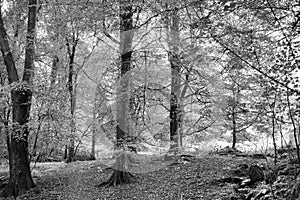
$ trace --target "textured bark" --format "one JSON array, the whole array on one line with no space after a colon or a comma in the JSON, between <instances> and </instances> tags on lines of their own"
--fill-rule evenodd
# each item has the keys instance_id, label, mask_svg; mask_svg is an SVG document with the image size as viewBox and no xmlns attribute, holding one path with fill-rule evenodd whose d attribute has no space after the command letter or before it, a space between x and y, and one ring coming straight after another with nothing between
<instances>
[{"instance_id":1,"label":"textured bark","mask_svg":"<svg viewBox=\"0 0 300 200\"><path fill-rule=\"evenodd\" d=\"M176 148L180 145L179 132L181 119L180 96L180 92L181 76L180 71L181 67L179 55L179 47L178 47L180 39L179 32L179 19L178 12L175 7L172 12L171 16L167 16L166 23L168 38L169 53L168 54L171 67L171 87L170 110L170 131L171 151L176 151Z\"/></svg>"},{"instance_id":2,"label":"textured bark","mask_svg":"<svg viewBox=\"0 0 300 200\"><path fill-rule=\"evenodd\" d=\"M31 174L28 153L28 136L29 132L27 122L28 124L31 105L32 93L31 89L34 73L34 62L35 50L34 46L36 25L37 9L37 0L29 0L28 9L29 9L28 14L27 35L26 40L25 59L23 79L24 84L16 88L11 91L12 109L13 121L12 132L9 143L10 169L10 175L9 182L0 195L5 197L10 196L15 196L35 186ZM19 82L19 79L12 54L9 45L1 13L0 18L0 44L2 55L3 55L7 71L9 83Z\"/></svg>"},{"instance_id":3,"label":"textured bark","mask_svg":"<svg viewBox=\"0 0 300 200\"><path fill-rule=\"evenodd\" d=\"M1 9L0 10L0 42L1 52L4 59L4 64L5 62L6 69L8 76L8 80L10 84L14 82L18 82L19 80L18 74L16 69L14 60L12 54L9 44L8 38L4 24L2 16Z\"/></svg>"},{"instance_id":4,"label":"textured bark","mask_svg":"<svg viewBox=\"0 0 300 200\"><path fill-rule=\"evenodd\" d=\"M22 89L23 90L18 90L12 91L13 111L13 123L14 121L13 129L13 133L10 139L10 159L11 163L10 176L9 183L2 192L1 196L16 196L20 193L24 192L32 187L34 187L34 183L31 175L29 159L28 154L28 135L29 133L27 125L29 117L30 106L31 96L31 91Z\"/></svg>"},{"instance_id":5,"label":"textured bark","mask_svg":"<svg viewBox=\"0 0 300 200\"><path fill-rule=\"evenodd\" d=\"M72 41L71 43L67 38L67 46L69 58L69 71L68 84L68 88L69 92L71 117L72 117L71 122L71 133L69 138L68 149L67 159L66 162L68 163L74 161L75 157L75 143L74 138L76 130L75 116L76 98L73 77L74 79L74 69L75 57L76 49L78 41L77 34L73 32Z\"/></svg>"},{"instance_id":6,"label":"textured bark","mask_svg":"<svg viewBox=\"0 0 300 200\"><path fill-rule=\"evenodd\" d=\"M3 125L0 130L0 134L1 134L6 137L7 151L7 156L9 160L12 157L9 155L11 151L10 150L10 141L9 124L10 112L10 108L8 104L4 102L2 102L0 108L1 119L0 120ZM5 67L0 67L0 85L1 87L5 87L7 83L7 76L6 72ZM0 95L1 100L2 99L8 98L8 94L2 93ZM9 169L11 169L11 161L9 161Z\"/></svg>"},{"instance_id":7,"label":"textured bark","mask_svg":"<svg viewBox=\"0 0 300 200\"><path fill-rule=\"evenodd\" d=\"M131 183L134 176L130 173L127 171L125 171L124 165L126 165L126 156L128 156L124 153L119 155L116 161L115 167L113 172L110 178L106 181L100 184L99 187L105 186L103 187L114 186L118 186L116 185Z\"/></svg>"},{"instance_id":8,"label":"textured bark","mask_svg":"<svg viewBox=\"0 0 300 200\"><path fill-rule=\"evenodd\" d=\"M130 77L128 73L131 68L132 46L132 42L134 33L133 32L134 30L132 17L134 12L132 7L129 2L125 1L125 2L120 3L120 41L121 63L121 72L120 79L119 88L117 96L117 116L116 139L117 140L116 147L117 149L122 150L126 146L125 141L130 135L127 121L129 105L129 93L128 95L129 83ZM109 180L99 185L102 186L115 186L117 185L131 182L132 175L127 171L127 163L125 162L126 158L126 152L116 156L116 164L112 175Z\"/></svg>"}]
</instances>

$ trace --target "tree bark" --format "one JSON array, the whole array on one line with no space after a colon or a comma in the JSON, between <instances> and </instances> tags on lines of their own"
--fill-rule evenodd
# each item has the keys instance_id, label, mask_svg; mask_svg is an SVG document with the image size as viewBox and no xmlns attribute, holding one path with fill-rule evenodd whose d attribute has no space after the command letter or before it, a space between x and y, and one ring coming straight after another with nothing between
<instances>
[{"instance_id":1,"label":"tree bark","mask_svg":"<svg viewBox=\"0 0 300 200\"><path fill-rule=\"evenodd\" d=\"M277 163L277 152L276 135L276 107L277 95L277 91L275 91L275 93L274 102L270 104L270 106L272 113L272 136L274 151L274 162L276 166Z\"/></svg>"},{"instance_id":2,"label":"tree bark","mask_svg":"<svg viewBox=\"0 0 300 200\"><path fill-rule=\"evenodd\" d=\"M181 116L180 109L181 111L180 104L180 90L181 78L180 71L181 67L179 55L179 49L178 44L180 40L179 31L179 19L178 12L177 8L174 8L170 19L168 30L168 38L170 35L170 40L168 40L169 49L170 49L168 53L169 59L171 66L171 87L170 110L170 139L171 143L170 150L176 152L180 144L179 133L181 119L180 114Z\"/></svg>"},{"instance_id":3,"label":"tree bark","mask_svg":"<svg viewBox=\"0 0 300 200\"><path fill-rule=\"evenodd\" d=\"M69 58L69 69L68 86L70 102L71 122L71 133L69 139L68 148L68 152L66 162L68 163L74 161L75 157L75 143L74 139L76 130L75 113L76 98L75 93L74 82L73 77L74 79L74 67L75 57L76 47L78 42L78 38L76 33L73 33L72 38L72 42L70 42L67 38L67 46Z\"/></svg>"},{"instance_id":4,"label":"tree bark","mask_svg":"<svg viewBox=\"0 0 300 200\"><path fill-rule=\"evenodd\" d=\"M42 123L42 118L40 115L38 118L38 124L39 122L37 129L35 136L35 137L32 149L32 153L30 157L30 160L32 160L31 158L36 156L37 154L37 147L39 135L41 129Z\"/></svg>"},{"instance_id":5,"label":"tree bark","mask_svg":"<svg viewBox=\"0 0 300 200\"><path fill-rule=\"evenodd\" d=\"M121 72L118 91L117 96L117 116L116 139L116 146L117 150L121 150L122 153L116 155L116 162L113 173L109 179L109 180L99 185L102 186L115 186L120 184L132 182L131 181L132 174L128 172L128 166L125 160L127 160L126 149L126 140L130 135L127 122L129 105L129 93L128 95L130 77L129 72L131 68L132 50L133 33L134 29L132 20L134 12L130 1L126 1L124 2L120 2L120 41L121 63Z\"/></svg>"},{"instance_id":6,"label":"tree bark","mask_svg":"<svg viewBox=\"0 0 300 200\"><path fill-rule=\"evenodd\" d=\"M229 102L231 107L232 125L232 147L233 149L236 148L237 138L237 127L238 111L239 95L239 89L238 89L234 86L237 86L237 80L236 80L234 72L230 72L233 73L231 78L233 82L230 88L232 93L232 100Z\"/></svg>"},{"instance_id":7,"label":"tree bark","mask_svg":"<svg viewBox=\"0 0 300 200\"><path fill-rule=\"evenodd\" d=\"M235 109L233 109L232 116L232 122L233 126L232 135L232 148L234 149L236 145L237 139L236 123L236 116Z\"/></svg>"},{"instance_id":8,"label":"tree bark","mask_svg":"<svg viewBox=\"0 0 300 200\"><path fill-rule=\"evenodd\" d=\"M50 93L53 88L55 84L57 78L57 74L58 68L59 59L57 55L55 55L53 59L52 64L50 79Z\"/></svg>"},{"instance_id":9,"label":"tree bark","mask_svg":"<svg viewBox=\"0 0 300 200\"><path fill-rule=\"evenodd\" d=\"M300 155L299 138L297 132L296 121L295 123L294 114L292 111L289 95L289 90L287 90L286 93L287 103L289 116L291 120L293 127L293 134L296 148L297 154L297 159L300 164Z\"/></svg>"},{"instance_id":10,"label":"tree bark","mask_svg":"<svg viewBox=\"0 0 300 200\"><path fill-rule=\"evenodd\" d=\"M91 160L95 160L96 159L95 152L96 136L96 121L97 123L96 118L96 110L94 107L93 116L93 120L92 135L92 142L91 149L90 158Z\"/></svg>"},{"instance_id":11,"label":"tree bark","mask_svg":"<svg viewBox=\"0 0 300 200\"><path fill-rule=\"evenodd\" d=\"M12 133L10 139L10 155L10 175L9 182L0 195L6 197L11 196L15 196L35 186L31 175L29 158L28 153L28 136L29 132L27 122L28 124L31 105L32 93L31 89L33 81L34 71L34 65L35 49L34 44L35 40L37 9L37 0L29 0L28 9L29 9L28 13L27 36L26 40L25 57L23 80L26 83L15 88L11 91L12 109L12 119L13 123L12 128ZM0 46L7 70L9 83L19 83L19 78L12 54L9 46L7 34L4 25L1 10L0 13Z\"/></svg>"},{"instance_id":12,"label":"tree bark","mask_svg":"<svg viewBox=\"0 0 300 200\"><path fill-rule=\"evenodd\" d=\"M10 145L10 138L9 123L10 113L10 109L9 105L5 103L1 103L1 109L0 107L1 115L1 120L0 120L3 125L1 128L1 134L5 136L7 147L7 154L9 161L9 169L11 169L11 164L13 163L9 160L11 160L10 152L11 154ZM7 73L6 75L5 68L0 67L0 85L1 87L5 87L6 85ZM0 93L0 98L6 99L4 98L9 98L7 94L2 93L1 95Z\"/></svg>"},{"instance_id":13,"label":"tree bark","mask_svg":"<svg viewBox=\"0 0 300 200\"><path fill-rule=\"evenodd\" d=\"M99 106L100 85L97 85L95 93L94 101L93 118L92 136L92 143L90 157L91 160L95 160L96 159L95 152L96 139L97 125L96 125L98 121L97 119L97 115L100 104ZM102 101L101 104L103 103Z\"/></svg>"}]
</instances>

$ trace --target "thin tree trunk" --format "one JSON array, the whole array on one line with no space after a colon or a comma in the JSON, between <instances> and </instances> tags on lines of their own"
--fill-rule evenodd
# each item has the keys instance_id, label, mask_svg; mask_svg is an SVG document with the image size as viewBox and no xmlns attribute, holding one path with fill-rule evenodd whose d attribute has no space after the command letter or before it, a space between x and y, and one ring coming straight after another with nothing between
<instances>
[{"instance_id":1,"label":"thin tree trunk","mask_svg":"<svg viewBox=\"0 0 300 200\"><path fill-rule=\"evenodd\" d=\"M276 114L274 110L273 109L272 122L272 137L273 141L274 153L274 162L276 166L277 160L277 148L275 134L275 126ZM275 102L274 103L275 105Z\"/></svg>"},{"instance_id":2,"label":"thin tree trunk","mask_svg":"<svg viewBox=\"0 0 300 200\"><path fill-rule=\"evenodd\" d=\"M236 147L237 139L237 119L238 115L236 110L238 102L238 97L236 96L240 93L238 93L239 90L238 89L236 94L236 91L234 85L232 85L232 96L233 100L232 105L232 148L234 149ZM234 82L233 84L235 84L235 80Z\"/></svg>"},{"instance_id":3,"label":"thin tree trunk","mask_svg":"<svg viewBox=\"0 0 300 200\"><path fill-rule=\"evenodd\" d=\"M274 162L276 166L277 160L277 147L275 135L276 135L276 112L275 108L276 110L276 106L277 92L275 95L273 106L271 107L272 109L272 137L273 141L274 153Z\"/></svg>"},{"instance_id":4,"label":"thin tree trunk","mask_svg":"<svg viewBox=\"0 0 300 200\"><path fill-rule=\"evenodd\" d=\"M63 159L67 159L68 155L68 145L65 145L64 150L64 154Z\"/></svg>"},{"instance_id":5,"label":"thin tree trunk","mask_svg":"<svg viewBox=\"0 0 300 200\"><path fill-rule=\"evenodd\" d=\"M232 116L233 129L232 134L232 148L234 149L236 145L237 139L236 134L237 136L236 125L236 116L235 109L233 109Z\"/></svg>"},{"instance_id":6,"label":"thin tree trunk","mask_svg":"<svg viewBox=\"0 0 300 200\"><path fill-rule=\"evenodd\" d=\"M37 146L39 135L40 129L41 131L42 122L42 118L43 117L39 116L38 121L39 124L38 125L35 137L33 146L32 151L32 156L35 157L37 153ZM31 158L30 159L31 161Z\"/></svg>"},{"instance_id":7,"label":"thin tree trunk","mask_svg":"<svg viewBox=\"0 0 300 200\"><path fill-rule=\"evenodd\" d=\"M298 139L297 128L295 123L293 114L291 108L289 96L289 92L288 89L286 94L287 96L287 101L288 109L291 121L292 121L293 129L294 139L296 147L297 153L297 159L300 164L300 158L299 143Z\"/></svg>"},{"instance_id":8,"label":"thin tree trunk","mask_svg":"<svg viewBox=\"0 0 300 200\"><path fill-rule=\"evenodd\" d=\"M13 123L12 130L12 134L10 138L10 159L11 165L9 182L0 195L5 197L10 196L15 196L35 186L31 175L28 151L28 137L29 131L27 123L28 123L29 119L32 95L31 87L33 82L35 49L34 45L36 28L37 6L37 0L29 0L29 5L27 31L25 54L25 59L23 81L27 84L21 85L18 89L14 89L11 91L12 107L12 119ZM8 75L9 83L19 83L19 78L12 54L9 45L8 38L4 27L1 10L0 13L0 42L1 50L5 63Z\"/></svg>"},{"instance_id":9,"label":"thin tree trunk","mask_svg":"<svg viewBox=\"0 0 300 200\"><path fill-rule=\"evenodd\" d=\"M57 78L57 74L58 68L59 59L57 55L55 55L52 62L52 65L50 77L50 91L52 90L55 84Z\"/></svg>"},{"instance_id":10,"label":"thin tree trunk","mask_svg":"<svg viewBox=\"0 0 300 200\"><path fill-rule=\"evenodd\" d=\"M281 149L285 148L284 147L284 143L283 145L284 139L283 132L282 131L282 127L280 123L279 127L280 135L281 141L280 139L281 143L280 141L281 145Z\"/></svg>"},{"instance_id":11,"label":"thin tree trunk","mask_svg":"<svg viewBox=\"0 0 300 200\"><path fill-rule=\"evenodd\" d=\"M93 119L92 136L92 143L90 157L91 160L95 160L96 158L95 153L96 137L97 125L96 127L97 121L97 110L99 109L98 106L99 106L98 102L98 98L100 94L98 93L100 93L100 89L99 85L97 85L95 93L94 103L93 114Z\"/></svg>"},{"instance_id":12,"label":"thin tree trunk","mask_svg":"<svg viewBox=\"0 0 300 200\"><path fill-rule=\"evenodd\" d=\"M70 127L71 125L71 131L69 139L68 150L67 158L66 162L68 163L74 161L75 153L75 138L74 140L76 130L75 115L75 110L76 100L74 84L74 79L73 81L74 75L74 67L75 57L76 47L78 42L78 38L76 33L73 33L72 38L72 42L70 42L67 38L67 46L69 58L69 68L68 87L70 99L70 103L71 119L72 117L71 122Z\"/></svg>"},{"instance_id":13,"label":"thin tree trunk","mask_svg":"<svg viewBox=\"0 0 300 200\"><path fill-rule=\"evenodd\" d=\"M96 112L94 109L93 114L93 121L92 136L92 143L90 157L91 160L95 160L96 159L95 155L95 151L96 137Z\"/></svg>"},{"instance_id":14,"label":"thin tree trunk","mask_svg":"<svg viewBox=\"0 0 300 200\"><path fill-rule=\"evenodd\" d=\"M1 122L2 122L4 126L1 129L1 133L6 137L7 153L8 159L12 159L11 158L10 153L11 155L10 144L10 137L9 126L10 110L9 105L5 103L4 103L2 104L1 105ZM0 85L5 88L7 76L5 70L5 68L1 68L0 79ZM3 92L0 96L2 98L9 98L8 95L9 94L3 94ZM9 169L11 169L11 164L13 163L9 160Z\"/></svg>"}]
</instances>

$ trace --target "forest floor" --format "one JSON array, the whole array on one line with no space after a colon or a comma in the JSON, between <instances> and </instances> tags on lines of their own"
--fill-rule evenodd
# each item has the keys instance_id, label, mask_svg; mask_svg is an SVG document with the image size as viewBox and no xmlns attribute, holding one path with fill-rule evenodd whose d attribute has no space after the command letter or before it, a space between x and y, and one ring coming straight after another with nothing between
<instances>
[{"instance_id":1,"label":"forest floor","mask_svg":"<svg viewBox=\"0 0 300 200\"><path fill-rule=\"evenodd\" d=\"M132 200L164 200L185 200L189 199L220 200L228 200L246 199L246 193L257 188L259 191L269 187L263 182L258 182L254 187L246 189L238 190L236 184L219 181L227 177L233 177L232 173L242 165L251 165L256 164L260 166L266 166L266 160L247 157L238 157L234 155L227 155L209 154L203 157L193 158L188 161L177 162L153 172L137 174L133 183L114 187L98 187L96 186L108 179L112 172L112 169L102 169L105 167L98 161L80 161L67 164L62 162L58 163L49 163L37 164L33 169L33 176L37 186L18 198L24 200L113 200L117 199ZM272 199L270 194L267 199Z\"/></svg>"}]
</instances>

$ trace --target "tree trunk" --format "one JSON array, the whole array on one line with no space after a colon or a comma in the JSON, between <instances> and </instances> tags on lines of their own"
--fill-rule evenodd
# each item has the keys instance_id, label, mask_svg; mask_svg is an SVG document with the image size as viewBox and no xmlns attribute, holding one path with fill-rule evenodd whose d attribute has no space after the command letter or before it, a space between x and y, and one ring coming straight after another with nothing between
<instances>
[{"instance_id":1,"label":"tree trunk","mask_svg":"<svg viewBox=\"0 0 300 200\"><path fill-rule=\"evenodd\" d=\"M55 84L57 78L57 74L58 68L59 59L57 55L55 55L53 59L52 64L50 79L50 93L53 88Z\"/></svg>"},{"instance_id":2,"label":"tree trunk","mask_svg":"<svg viewBox=\"0 0 300 200\"><path fill-rule=\"evenodd\" d=\"M29 0L29 5L27 31L25 54L25 59L23 79L25 83L16 88L11 91L12 109L12 121L13 119L12 133L10 139L9 155L10 157L10 175L9 182L0 195L5 197L10 196L15 196L35 186L31 175L29 158L28 153L28 136L29 132L27 124L29 120L32 96L31 87L33 82L35 49L34 45L36 28L37 6L37 0ZM8 75L9 83L19 83L19 78L12 54L9 46L8 39L4 25L1 10L0 13L0 42L1 50L5 63Z\"/></svg>"},{"instance_id":3,"label":"tree trunk","mask_svg":"<svg viewBox=\"0 0 300 200\"><path fill-rule=\"evenodd\" d=\"M127 137L130 136L127 120L128 116L129 102L129 93L128 95L130 75L129 77L131 66L132 48L133 32L134 30L132 18L134 12L129 0L128 1L120 3L120 41L121 63L121 68L120 85L118 89L117 98L117 116L116 139L116 148L122 152L122 153L116 155L116 164L112 175L109 180L99 185L102 186L115 186L120 184L127 183L131 182L132 175L128 172L128 164L124 163L127 159L126 150L124 152L124 147L126 148L125 142Z\"/></svg>"},{"instance_id":4,"label":"tree trunk","mask_svg":"<svg viewBox=\"0 0 300 200\"><path fill-rule=\"evenodd\" d=\"M237 136L235 135L237 135L236 126L236 116L235 109L233 109L232 116L232 122L233 126L232 135L232 148L234 149L236 145L237 140Z\"/></svg>"},{"instance_id":5,"label":"tree trunk","mask_svg":"<svg viewBox=\"0 0 300 200\"><path fill-rule=\"evenodd\" d=\"M128 159L126 154L127 153L123 152L117 157L113 173L109 179L99 185L100 187L105 186L105 187L110 186L116 186L122 184L126 184L131 182L133 177L134 177L132 174L127 171L126 171Z\"/></svg>"},{"instance_id":6,"label":"tree trunk","mask_svg":"<svg viewBox=\"0 0 300 200\"><path fill-rule=\"evenodd\" d=\"M178 9L174 8L170 18L167 15L166 24L169 50L168 55L171 67L171 85L170 108L170 115L169 113L170 121L170 141L171 143L170 148L170 152L177 151L180 144L180 137L179 133L181 120L180 96L180 88L181 80L180 69L181 67L179 55L179 47L178 47L180 40L179 31L179 22Z\"/></svg>"},{"instance_id":7,"label":"tree trunk","mask_svg":"<svg viewBox=\"0 0 300 200\"><path fill-rule=\"evenodd\" d=\"M65 161L68 163L74 161L75 157L75 141L74 139L76 131L75 114L76 97L75 94L74 82L73 77L74 79L74 70L75 54L76 48L78 41L78 35L75 33L73 33L72 38L72 42L70 42L67 38L67 46L69 58L69 71L68 86L70 98L70 106L71 118L72 116L70 127L71 125L71 131L69 139L68 148L67 160Z\"/></svg>"},{"instance_id":8,"label":"tree trunk","mask_svg":"<svg viewBox=\"0 0 300 200\"><path fill-rule=\"evenodd\" d=\"M296 124L294 118L295 113L292 112L290 100L289 95L290 95L288 89L286 92L287 97L287 101L289 117L290 117L293 127L293 134L296 148L297 152L297 159L300 164L300 154L299 139L298 137Z\"/></svg>"},{"instance_id":9,"label":"tree trunk","mask_svg":"<svg viewBox=\"0 0 300 200\"><path fill-rule=\"evenodd\" d=\"M42 124L42 120L41 118L43 117L39 116L38 121L39 125L38 123L37 131L36 132L34 141L32 149L32 153L30 157L30 160L32 160L31 158L36 156L37 154L37 146L39 135L41 128Z\"/></svg>"},{"instance_id":10,"label":"tree trunk","mask_svg":"<svg viewBox=\"0 0 300 200\"><path fill-rule=\"evenodd\" d=\"M276 134L276 105L277 95L277 91L276 91L273 104L270 105L272 112L272 136L274 151L274 162L276 166L277 160L277 151L276 136L275 138Z\"/></svg>"},{"instance_id":11,"label":"tree trunk","mask_svg":"<svg viewBox=\"0 0 300 200\"><path fill-rule=\"evenodd\" d=\"M1 130L1 134L6 137L7 151L7 155L10 160L11 156L9 155L11 151L10 150L10 137L9 126L10 110L9 105L6 103L2 102L0 106L1 118L0 120L3 125L0 130ZM0 86L3 87L8 86L6 85L7 75L4 68L1 67L0 70ZM1 95L0 93L0 98L6 99L4 98L10 98L8 96L10 95L2 93ZM11 163L9 160L9 165L11 165ZM9 166L9 169L11 169L11 166Z\"/></svg>"},{"instance_id":12,"label":"tree trunk","mask_svg":"<svg viewBox=\"0 0 300 200\"><path fill-rule=\"evenodd\" d=\"M96 159L95 155L95 151L96 135L96 111L94 107L93 116L93 121L92 136L92 143L90 157L91 160L95 160Z\"/></svg>"},{"instance_id":13,"label":"tree trunk","mask_svg":"<svg viewBox=\"0 0 300 200\"><path fill-rule=\"evenodd\" d=\"M99 108L98 109L99 103L98 105L98 100L100 89L99 85L97 85L95 93L94 103L93 114L93 119L92 136L92 143L90 157L91 160L95 160L96 159L95 152L96 139L96 135L97 127L96 129L97 117L97 111Z\"/></svg>"},{"instance_id":14,"label":"tree trunk","mask_svg":"<svg viewBox=\"0 0 300 200\"><path fill-rule=\"evenodd\" d=\"M65 145L64 150L64 154L63 159L67 159L68 155L68 145Z\"/></svg>"},{"instance_id":15,"label":"tree trunk","mask_svg":"<svg viewBox=\"0 0 300 200\"><path fill-rule=\"evenodd\" d=\"M28 135L29 133L27 125L29 114L30 106L31 105L27 103L31 101L31 92L27 90L19 90L17 91L12 91L12 99L14 103L13 110L13 122L16 122L13 126L13 134L10 140L10 153L11 169L9 182L2 193L2 196L18 196L19 192L23 192L35 186L33 180L31 176L29 159L28 152Z\"/></svg>"},{"instance_id":16,"label":"tree trunk","mask_svg":"<svg viewBox=\"0 0 300 200\"><path fill-rule=\"evenodd\" d=\"M272 119L272 137L273 141L274 153L274 162L276 166L277 163L277 147L275 135L275 125L276 115L275 110L275 106L274 104ZM275 102L274 103L275 105Z\"/></svg>"}]
</instances>

